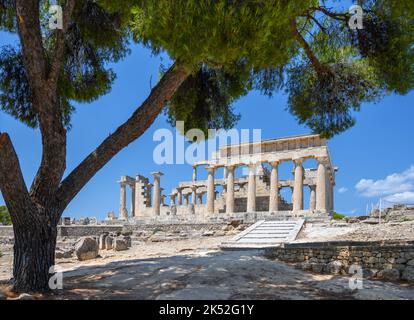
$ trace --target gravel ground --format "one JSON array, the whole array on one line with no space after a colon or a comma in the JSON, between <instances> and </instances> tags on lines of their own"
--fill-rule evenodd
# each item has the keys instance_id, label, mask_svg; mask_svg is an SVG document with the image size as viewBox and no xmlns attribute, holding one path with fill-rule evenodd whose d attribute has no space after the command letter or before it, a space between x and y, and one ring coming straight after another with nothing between
<instances>
[{"instance_id":1,"label":"gravel ground","mask_svg":"<svg viewBox=\"0 0 414 320\"><path fill-rule=\"evenodd\" d=\"M346 276L320 275L296 269L291 265L268 260L258 250L240 251L219 251L220 242L227 240L232 236L223 237L205 237L162 242L143 242L126 251L116 252L102 250L98 259L80 262L73 258L67 259L58 259L58 265L64 270L63 279L64 289L51 296L38 296L34 298L59 299L410 299L414 299L414 287L403 283L392 283L380 281L363 280L363 289L353 290L349 288L350 278ZM339 226L307 225L295 242L304 242L338 240L414 240L414 222L407 223L380 225L352 224ZM4 255L0 259L0 280L6 280L11 277L12 255L10 245L1 247ZM2 284L0 290L7 291L7 285Z\"/></svg>"}]
</instances>

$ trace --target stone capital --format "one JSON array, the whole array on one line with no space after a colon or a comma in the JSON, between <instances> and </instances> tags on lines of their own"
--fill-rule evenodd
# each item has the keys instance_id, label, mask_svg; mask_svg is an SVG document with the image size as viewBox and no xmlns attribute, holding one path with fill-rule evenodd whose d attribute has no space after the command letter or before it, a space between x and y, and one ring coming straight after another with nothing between
<instances>
[{"instance_id":1,"label":"stone capital","mask_svg":"<svg viewBox=\"0 0 414 320\"><path fill-rule=\"evenodd\" d=\"M161 172L157 171L155 172L151 172L151 176L152 175L155 177L153 178L158 178L163 175L165 175Z\"/></svg>"},{"instance_id":2,"label":"stone capital","mask_svg":"<svg viewBox=\"0 0 414 320\"><path fill-rule=\"evenodd\" d=\"M326 165L330 162L329 161L328 157L317 157L316 159L319 165L320 164Z\"/></svg>"},{"instance_id":3,"label":"stone capital","mask_svg":"<svg viewBox=\"0 0 414 320\"><path fill-rule=\"evenodd\" d=\"M237 166L235 165L228 165L223 168L225 168L229 171L234 171L235 170Z\"/></svg>"},{"instance_id":4,"label":"stone capital","mask_svg":"<svg viewBox=\"0 0 414 320\"><path fill-rule=\"evenodd\" d=\"M209 166L205 168L209 173L214 173L214 172L216 168L215 166Z\"/></svg>"},{"instance_id":5,"label":"stone capital","mask_svg":"<svg viewBox=\"0 0 414 320\"><path fill-rule=\"evenodd\" d=\"M268 163L270 164L272 168L274 168L278 167L278 166L280 163L280 161L272 161Z\"/></svg>"},{"instance_id":6,"label":"stone capital","mask_svg":"<svg viewBox=\"0 0 414 320\"><path fill-rule=\"evenodd\" d=\"M295 166L301 166L303 163L305 159L303 158L296 158L291 160L294 162Z\"/></svg>"}]
</instances>

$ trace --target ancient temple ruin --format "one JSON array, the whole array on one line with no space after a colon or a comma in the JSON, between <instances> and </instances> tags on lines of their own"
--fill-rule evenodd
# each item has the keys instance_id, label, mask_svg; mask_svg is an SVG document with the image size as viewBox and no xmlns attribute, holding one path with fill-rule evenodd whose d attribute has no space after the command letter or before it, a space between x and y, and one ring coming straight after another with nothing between
<instances>
[{"instance_id":1,"label":"ancient temple ruin","mask_svg":"<svg viewBox=\"0 0 414 320\"><path fill-rule=\"evenodd\" d=\"M141 175L134 177L122 176L120 182L120 219L132 219L139 223L170 222L204 222L238 218L252 220L273 218L271 219L298 217L329 217L334 209L334 192L336 168L332 164L327 141L318 134L296 136L238 144L226 145L214 153L211 160L197 162L193 164L192 180L180 182L169 194L169 204L165 200L166 196L161 187L161 172L152 172L153 182ZM288 161L293 163L293 180L279 180L279 164ZM317 159L317 168L304 169L303 164L306 159ZM198 167L204 167L207 172L207 180L197 180L197 171ZM291 199L284 199L280 192L282 188L290 188L292 192ZM235 169L239 167L246 167L245 176L235 177ZM126 202L127 186L131 191L131 205L129 214ZM304 187L309 188L308 208L304 209ZM216 177L218 168L223 168L223 177ZM220 193L216 188L221 189Z\"/></svg>"}]
</instances>

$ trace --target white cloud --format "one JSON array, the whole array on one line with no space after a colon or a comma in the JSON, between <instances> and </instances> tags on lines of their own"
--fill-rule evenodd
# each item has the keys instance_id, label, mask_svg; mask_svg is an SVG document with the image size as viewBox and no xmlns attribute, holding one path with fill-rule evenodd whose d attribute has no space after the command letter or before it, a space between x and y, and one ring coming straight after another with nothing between
<instances>
[{"instance_id":1,"label":"white cloud","mask_svg":"<svg viewBox=\"0 0 414 320\"><path fill-rule=\"evenodd\" d=\"M397 194L405 195L403 196L399 196L401 200L405 197L409 197L409 193L414 193L414 165L411 165L408 169L400 173L396 173L389 175L384 179L377 180L367 179L361 179L355 186L356 190L363 196L365 197L396 196L395 200L398 199Z\"/></svg>"},{"instance_id":2,"label":"white cloud","mask_svg":"<svg viewBox=\"0 0 414 320\"><path fill-rule=\"evenodd\" d=\"M384 198L385 201L399 204L414 204L414 192L412 191L407 191L405 192L393 194Z\"/></svg>"},{"instance_id":3,"label":"white cloud","mask_svg":"<svg viewBox=\"0 0 414 320\"><path fill-rule=\"evenodd\" d=\"M345 187L342 187L338 189L338 193L344 193L348 191L349 190Z\"/></svg>"}]
</instances>

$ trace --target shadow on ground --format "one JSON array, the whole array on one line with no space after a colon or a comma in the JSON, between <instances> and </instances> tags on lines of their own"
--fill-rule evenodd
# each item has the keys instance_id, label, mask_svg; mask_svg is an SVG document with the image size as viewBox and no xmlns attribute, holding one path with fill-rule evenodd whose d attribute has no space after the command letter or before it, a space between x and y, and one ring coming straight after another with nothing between
<instances>
[{"instance_id":1,"label":"shadow on ground","mask_svg":"<svg viewBox=\"0 0 414 320\"><path fill-rule=\"evenodd\" d=\"M83 266L71 271L64 272L63 279L64 289L44 298L51 299L234 299L414 299L414 289L397 284L377 281L364 280L362 289L352 291L349 287L349 277L342 276L318 275L296 269L289 265L266 259L260 251L254 250L246 251L222 251L207 252L195 254L112 262L99 266Z\"/></svg>"}]
</instances>

